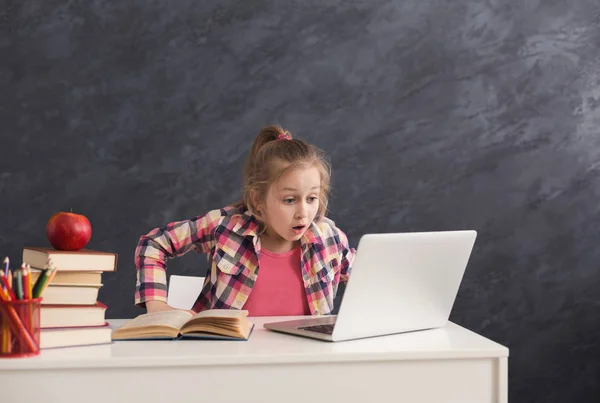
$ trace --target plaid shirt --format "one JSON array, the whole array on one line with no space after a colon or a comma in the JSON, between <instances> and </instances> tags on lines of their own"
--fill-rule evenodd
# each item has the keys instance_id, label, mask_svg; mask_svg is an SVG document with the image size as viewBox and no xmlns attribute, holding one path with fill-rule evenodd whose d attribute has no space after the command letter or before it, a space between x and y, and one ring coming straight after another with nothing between
<instances>
[{"instance_id":1,"label":"plaid shirt","mask_svg":"<svg viewBox=\"0 0 600 403\"><path fill-rule=\"evenodd\" d=\"M165 227L155 229L140 238L135 254L137 273L135 304L144 308L146 301L153 300L167 301L166 260L180 256L192 250L201 253L206 253L210 268L199 296L193 307L196 312L211 308L232 309L242 309L252 290L259 273L260 242L257 233L259 226L255 218L244 208L226 207L189 220L170 223ZM301 239L301 267L304 286L311 314L316 315L330 314L334 307L333 303L340 281L347 281L356 250L349 247L346 235L329 218L323 218L318 222L313 222Z\"/></svg>"}]
</instances>

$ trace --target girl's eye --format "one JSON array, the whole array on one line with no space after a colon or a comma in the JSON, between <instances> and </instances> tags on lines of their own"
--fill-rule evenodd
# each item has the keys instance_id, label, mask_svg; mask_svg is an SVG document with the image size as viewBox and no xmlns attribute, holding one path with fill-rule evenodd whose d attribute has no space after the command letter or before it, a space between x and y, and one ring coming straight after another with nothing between
<instances>
[{"instance_id":1,"label":"girl's eye","mask_svg":"<svg viewBox=\"0 0 600 403\"><path fill-rule=\"evenodd\" d=\"M316 197L309 197L308 200L310 203L317 201L319 199Z\"/></svg>"},{"instance_id":2,"label":"girl's eye","mask_svg":"<svg viewBox=\"0 0 600 403\"><path fill-rule=\"evenodd\" d=\"M284 199L284 203L287 204L291 204L295 201L294 200L293 198L286 198L288 199Z\"/></svg>"}]
</instances>

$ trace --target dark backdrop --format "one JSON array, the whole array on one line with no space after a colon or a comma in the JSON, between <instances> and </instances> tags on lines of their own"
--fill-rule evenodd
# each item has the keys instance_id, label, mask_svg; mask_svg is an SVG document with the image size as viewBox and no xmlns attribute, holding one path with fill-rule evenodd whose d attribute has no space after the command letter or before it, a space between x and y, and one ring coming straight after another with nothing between
<instances>
[{"instance_id":1,"label":"dark backdrop","mask_svg":"<svg viewBox=\"0 0 600 403\"><path fill-rule=\"evenodd\" d=\"M89 216L95 233L88 247L120 253L118 272L104 275L100 298L109 306L107 317L131 317L144 312L133 306L135 275L133 252L139 236L158 226L197 215L235 200L239 195L242 163L255 135L264 124L280 123L296 135L329 151L334 168L331 216L347 232L353 245L366 232L476 229L480 234L450 319L510 348L510 402L597 402L600 390L599 296L600 146L600 5L597 0L513 1L509 0L311 1L117 1L2 0L0 10L0 251L18 261L24 245L46 245L45 222L54 212L72 210ZM190 254L169 263L169 273L203 275L207 265L201 255Z\"/></svg>"}]
</instances>

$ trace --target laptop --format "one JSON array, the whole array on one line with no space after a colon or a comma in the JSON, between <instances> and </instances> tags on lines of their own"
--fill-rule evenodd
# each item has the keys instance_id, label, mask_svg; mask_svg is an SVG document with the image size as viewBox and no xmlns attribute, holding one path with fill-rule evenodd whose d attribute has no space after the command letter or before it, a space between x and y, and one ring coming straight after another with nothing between
<instances>
[{"instance_id":1,"label":"laptop","mask_svg":"<svg viewBox=\"0 0 600 403\"><path fill-rule=\"evenodd\" d=\"M454 231L373 234L363 235L359 242L349 279L337 315L332 315L264 323L264 328L272 331L333 342L438 328L447 323L477 235L476 230Z\"/></svg>"}]
</instances>

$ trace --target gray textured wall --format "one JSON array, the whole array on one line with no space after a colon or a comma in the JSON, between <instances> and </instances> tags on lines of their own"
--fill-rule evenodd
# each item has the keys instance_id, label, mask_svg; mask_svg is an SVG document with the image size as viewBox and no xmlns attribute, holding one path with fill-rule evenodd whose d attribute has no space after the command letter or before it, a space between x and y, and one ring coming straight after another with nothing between
<instances>
[{"instance_id":1,"label":"gray textured wall","mask_svg":"<svg viewBox=\"0 0 600 403\"><path fill-rule=\"evenodd\" d=\"M95 231L89 247L120 253L120 265L116 274L105 274L100 297L109 306L108 317L131 317L143 312L133 306L134 277L133 252L139 236L170 221L188 218L237 199L241 166L254 136L263 125L276 122L330 152L334 167L334 196L330 214L356 244L362 233L475 228L480 234L452 315L454 321L510 347L510 402L598 402L600 279L598 272L600 228L600 130L600 5L597 0L513 1L280 1L199 1L0 1L0 253L19 259L24 245L47 245L44 225L53 212L70 209L88 215ZM170 273L204 273L204 258L188 255L169 263Z\"/></svg>"}]
</instances>

